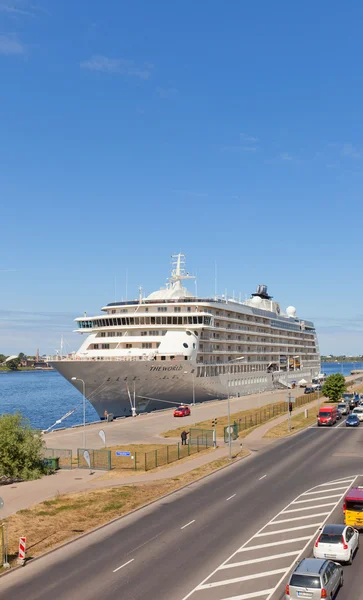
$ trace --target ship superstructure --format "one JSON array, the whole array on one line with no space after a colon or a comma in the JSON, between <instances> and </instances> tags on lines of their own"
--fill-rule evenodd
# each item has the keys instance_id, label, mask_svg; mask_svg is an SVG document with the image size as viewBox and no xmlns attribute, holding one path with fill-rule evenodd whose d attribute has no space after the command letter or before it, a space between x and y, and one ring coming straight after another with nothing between
<instances>
[{"instance_id":1,"label":"ship superstructure","mask_svg":"<svg viewBox=\"0 0 363 600\"><path fill-rule=\"evenodd\" d=\"M189 403L224 398L228 395L244 395L281 387L289 387L303 379L310 381L320 373L320 356L315 328L312 322L298 318L294 307L290 306L284 312L268 293L266 285L260 285L250 299L243 302L227 297L202 298L194 295L183 286L183 281L194 278L185 271L185 256L180 254L173 257L173 268L168 285L144 298L141 289L138 301L114 302L102 308L102 315L77 317L78 332L88 335L78 351L66 358L60 356L51 363L63 376L76 385L75 377L84 381L86 395L102 419L106 413L123 416L164 408L184 402Z\"/></svg>"}]
</instances>

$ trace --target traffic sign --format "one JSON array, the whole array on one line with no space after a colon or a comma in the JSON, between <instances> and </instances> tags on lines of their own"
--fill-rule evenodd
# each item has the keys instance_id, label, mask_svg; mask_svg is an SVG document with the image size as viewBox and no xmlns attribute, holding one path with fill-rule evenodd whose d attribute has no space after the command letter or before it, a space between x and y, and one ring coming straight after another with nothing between
<instances>
[{"instance_id":1,"label":"traffic sign","mask_svg":"<svg viewBox=\"0 0 363 600\"><path fill-rule=\"evenodd\" d=\"M289 398L288 396L286 399L286 402L295 402L296 398L292 397Z\"/></svg>"},{"instance_id":2,"label":"traffic sign","mask_svg":"<svg viewBox=\"0 0 363 600\"><path fill-rule=\"evenodd\" d=\"M234 433L234 429L233 426L228 426L230 427L226 427L226 431L228 434L232 434Z\"/></svg>"},{"instance_id":3,"label":"traffic sign","mask_svg":"<svg viewBox=\"0 0 363 600\"><path fill-rule=\"evenodd\" d=\"M129 457L131 456L131 452L127 451L116 451L116 456L124 456Z\"/></svg>"}]
</instances>

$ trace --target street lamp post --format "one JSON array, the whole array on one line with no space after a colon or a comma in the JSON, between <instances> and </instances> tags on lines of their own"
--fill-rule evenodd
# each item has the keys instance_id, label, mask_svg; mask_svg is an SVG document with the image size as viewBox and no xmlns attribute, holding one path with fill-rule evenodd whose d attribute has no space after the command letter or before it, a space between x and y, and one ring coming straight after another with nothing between
<instances>
[{"instance_id":1,"label":"street lamp post","mask_svg":"<svg viewBox=\"0 0 363 600\"><path fill-rule=\"evenodd\" d=\"M192 372L192 404L195 405L195 386L194 369Z\"/></svg>"},{"instance_id":2,"label":"street lamp post","mask_svg":"<svg viewBox=\"0 0 363 600\"><path fill-rule=\"evenodd\" d=\"M86 401L85 392L85 383L83 379L75 377L71 377L72 381L81 381L83 385L83 448L86 449L86 404L85 399Z\"/></svg>"},{"instance_id":3,"label":"street lamp post","mask_svg":"<svg viewBox=\"0 0 363 600\"><path fill-rule=\"evenodd\" d=\"M231 434L230 413L230 398L229 389L228 392L227 402L228 416L228 436L229 454L229 458L231 461L232 457L232 438ZM236 357L238 358L232 360L227 364L230 364L237 361L244 360L245 356L240 356L242 357Z\"/></svg>"}]
</instances>

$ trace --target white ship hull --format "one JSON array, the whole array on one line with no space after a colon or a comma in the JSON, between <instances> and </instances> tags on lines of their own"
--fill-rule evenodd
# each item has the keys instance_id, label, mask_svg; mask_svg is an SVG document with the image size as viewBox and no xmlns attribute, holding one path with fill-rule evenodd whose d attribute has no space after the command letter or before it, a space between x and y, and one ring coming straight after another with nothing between
<instances>
[{"instance_id":1,"label":"white ship hull","mask_svg":"<svg viewBox=\"0 0 363 600\"><path fill-rule=\"evenodd\" d=\"M162 365L151 361L101 361L64 360L51 362L54 368L82 393L82 382L72 380L73 376L84 381L86 397L96 410L100 418L104 418L105 412L111 413L116 417L131 416L133 399L135 395L136 414L174 407L182 403L192 404L193 400L197 403L215 399L223 399L229 396L242 396L283 387L304 378L311 378L311 370L283 374L280 386L278 380L278 373L260 373L260 377L251 378L242 374L228 384L228 374L205 378L195 377L196 370L190 362L163 361Z\"/></svg>"}]
</instances>

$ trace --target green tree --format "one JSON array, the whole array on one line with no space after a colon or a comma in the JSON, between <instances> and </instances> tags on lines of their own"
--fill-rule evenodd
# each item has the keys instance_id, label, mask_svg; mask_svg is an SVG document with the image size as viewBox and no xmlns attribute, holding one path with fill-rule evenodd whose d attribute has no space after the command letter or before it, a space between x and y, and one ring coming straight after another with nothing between
<instances>
[{"instance_id":1,"label":"green tree","mask_svg":"<svg viewBox=\"0 0 363 600\"><path fill-rule=\"evenodd\" d=\"M27 358L25 354L22 352L20 352L18 356L19 361L25 360Z\"/></svg>"},{"instance_id":2,"label":"green tree","mask_svg":"<svg viewBox=\"0 0 363 600\"><path fill-rule=\"evenodd\" d=\"M19 412L14 415L5 413L0 418L0 476L17 477L27 480L38 478L49 471L43 461L43 453L44 443L39 431L33 429L27 420L23 418Z\"/></svg>"},{"instance_id":3,"label":"green tree","mask_svg":"<svg viewBox=\"0 0 363 600\"><path fill-rule=\"evenodd\" d=\"M11 370L13 371L17 370L20 364L20 360L17 358L16 358L6 362L6 367Z\"/></svg>"},{"instance_id":4,"label":"green tree","mask_svg":"<svg viewBox=\"0 0 363 600\"><path fill-rule=\"evenodd\" d=\"M341 397L343 392L346 390L345 379L343 375L339 373L329 375L326 380L322 389L322 394L327 397L333 402L338 402Z\"/></svg>"}]
</instances>

